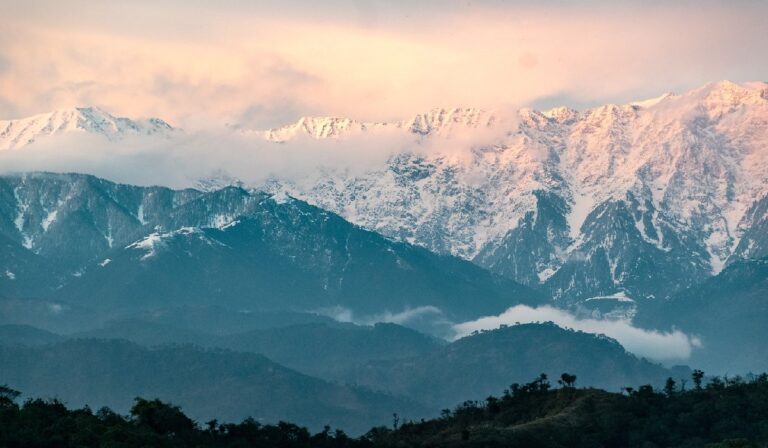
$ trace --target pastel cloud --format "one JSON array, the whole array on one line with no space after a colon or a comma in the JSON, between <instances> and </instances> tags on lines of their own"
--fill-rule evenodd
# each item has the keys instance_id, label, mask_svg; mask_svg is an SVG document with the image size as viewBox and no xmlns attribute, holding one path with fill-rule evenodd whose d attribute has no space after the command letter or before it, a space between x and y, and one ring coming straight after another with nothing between
<instances>
[{"instance_id":1,"label":"pastel cloud","mask_svg":"<svg viewBox=\"0 0 768 448\"><path fill-rule=\"evenodd\" d=\"M768 12L765 2L690 2L674 6L653 2L600 7L589 1L576 6L549 1L538 7L515 4L494 7L492 2L480 2L473 8L457 6L459 2L428 2L419 9L403 4L330 2L319 11L313 3L291 2L283 9L234 1L217 7L205 2L140 2L116 6L74 3L58 6L31 1L9 6L0 23L6 31L0 39L0 59L5 69L0 71L0 119L75 105L93 104L126 116L158 115L184 127L229 121L263 128L304 114L343 115L369 119L395 119L434 107L469 106L495 108L567 99L580 104L637 99L672 89L681 90L724 78L739 80L759 79L768 69L768 60L759 57L766 34L763 18Z\"/></svg>"}]
</instances>

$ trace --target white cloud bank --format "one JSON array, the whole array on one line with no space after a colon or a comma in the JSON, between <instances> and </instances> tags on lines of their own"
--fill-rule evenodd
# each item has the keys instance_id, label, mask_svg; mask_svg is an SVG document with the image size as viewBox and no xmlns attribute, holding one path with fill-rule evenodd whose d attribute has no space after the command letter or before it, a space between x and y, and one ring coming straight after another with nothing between
<instances>
[{"instance_id":1,"label":"white cloud bank","mask_svg":"<svg viewBox=\"0 0 768 448\"><path fill-rule=\"evenodd\" d=\"M503 325L552 322L561 327L593 334L603 334L616 340L628 351L634 354L657 362L670 363L688 360L694 349L702 347L699 339L677 330L666 332L636 328L628 320L610 320L580 319L567 311L549 306L531 307L524 305L517 305L496 316L488 316L472 321L454 324L447 320L440 309L433 306L425 306L404 309L400 312L385 312L374 315L360 315L345 307L335 307L315 311L341 322L353 323L359 325L373 325L381 322L398 324L428 331L433 334L438 333L448 339L456 339L467 336L476 331L496 329Z\"/></svg>"},{"instance_id":2,"label":"white cloud bank","mask_svg":"<svg viewBox=\"0 0 768 448\"><path fill-rule=\"evenodd\" d=\"M120 141L111 142L99 136L80 133L64 134L42 138L33 144L17 150L0 151L0 174L36 171L87 173L113 181L137 185L159 185L175 188L192 187L198 181L220 172L224 172L251 185L258 185L272 177L284 179L299 179L318 174L318 168L340 166L354 172L383 164L390 153L402 150L399 136L383 137L379 139L321 140L298 139L289 143L277 144L258 138L224 130L216 130L181 134L168 138L131 137Z\"/></svg>"},{"instance_id":3,"label":"white cloud bank","mask_svg":"<svg viewBox=\"0 0 768 448\"><path fill-rule=\"evenodd\" d=\"M470 157L472 149L501 143L508 130L516 127L516 119L509 110L496 110L494 114L502 118L492 127L465 128L459 133L433 136L428 139L422 139L402 128L383 129L362 133L352 132L339 138L317 139L301 134L286 142L277 143L266 140L258 133L243 133L229 128L219 127L189 132L181 130L169 136L130 136L112 142L100 135L83 132L70 132L40 137L33 143L18 149L0 151L0 174L38 171L86 173L117 182L138 185L159 185L174 188L195 187L198 181L222 172L255 187L273 178L291 181L310 181L321 175L324 169L338 169L353 175L384 168L389 157L405 151L420 154L439 153L453 160Z\"/></svg>"},{"instance_id":4,"label":"white cloud bank","mask_svg":"<svg viewBox=\"0 0 768 448\"><path fill-rule=\"evenodd\" d=\"M503 325L543 322L552 322L561 327L597 334L603 334L617 340L627 350L635 355L661 362L667 362L684 360L690 357L692 350L701 346L701 341L678 330L670 332L663 332L642 329L632 326L631 322L624 320L606 320L580 319L564 310L558 309L548 306L533 308L522 304L511 308L497 316L490 316L471 321L458 324L454 326L457 338L469 335L474 331L495 329Z\"/></svg>"}]
</instances>

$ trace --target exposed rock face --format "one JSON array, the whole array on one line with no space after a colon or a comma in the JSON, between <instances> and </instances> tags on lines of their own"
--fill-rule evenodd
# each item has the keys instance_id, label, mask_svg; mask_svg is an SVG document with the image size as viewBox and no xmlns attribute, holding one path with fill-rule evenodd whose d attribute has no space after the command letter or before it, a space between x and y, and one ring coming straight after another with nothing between
<instances>
[{"instance_id":1,"label":"exposed rock face","mask_svg":"<svg viewBox=\"0 0 768 448\"><path fill-rule=\"evenodd\" d=\"M455 254L529 285L544 285L555 298L570 302L621 292L635 299L667 297L676 290L698 282L720 271L732 257L749 257L766 253L766 194L768 190L768 87L765 83L735 84L724 80L680 95L667 94L651 100L624 105L608 105L579 112L564 107L547 111L521 110L514 117L471 109L436 110L399 123L364 123L332 118L301 119L297 124L266 132L267 138L283 141L300 137L342 139L351 134L377 137L382 129L398 129L413 136L411 149L396 152L385 165L361 175L330 166L317 177L296 182L277 179L259 188L285 192L337 213L351 221L391 237L419 244L439 253Z\"/></svg>"}]
</instances>

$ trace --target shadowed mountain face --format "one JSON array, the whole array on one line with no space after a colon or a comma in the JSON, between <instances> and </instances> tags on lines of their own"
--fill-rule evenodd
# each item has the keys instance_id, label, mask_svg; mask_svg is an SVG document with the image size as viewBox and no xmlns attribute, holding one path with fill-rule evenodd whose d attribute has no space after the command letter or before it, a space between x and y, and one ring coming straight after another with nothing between
<instances>
[{"instance_id":1,"label":"shadowed mountain face","mask_svg":"<svg viewBox=\"0 0 768 448\"><path fill-rule=\"evenodd\" d=\"M108 406L119 412L126 412L136 396L150 396L172 401L184 407L191 417L203 422L214 418L229 421L238 421L249 416L265 423L288 419L318 429L327 424L345 428L354 433L362 432L371 426L390 423L393 411L414 417L425 415L425 409L411 401L352 387L336 385L304 375L279 365L260 355L180 346L149 349L124 341L87 340L83 339L36 347L0 346L0 376L6 384L35 396L60 398L71 406L89 405L93 408Z\"/></svg>"},{"instance_id":2,"label":"shadowed mountain face","mask_svg":"<svg viewBox=\"0 0 768 448\"><path fill-rule=\"evenodd\" d=\"M765 343L768 335L768 258L735 261L718 275L693 288L681 292L671 299L658 303L637 315L636 322L647 327L660 328L678 328L700 338L702 347L694 352L690 363L714 373L728 374L750 372L760 372L768 370L768 348Z\"/></svg>"},{"instance_id":3,"label":"shadowed mountain face","mask_svg":"<svg viewBox=\"0 0 768 448\"><path fill-rule=\"evenodd\" d=\"M54 333L26 325L12 325L0 325L0 339L2 345L9 346L35 346L48 344L61 341L65 338L64 337Z\"/></svg>"},{"instance_id":4,"label":"shadowed mountain face","mask_svg":"<svg viewBox=\"0 0 768 448\"><path fill-rule=\"evenodd\" d=\"M122 249L110 253L81 277L73 280L61 290L60 296L74 302L107 307L111 310L186 304L225 304L234 308L269 310L329 310L339 306L364 316L429 306L438 308L452 318L489 314L503 309L518 301L535 302L540 296L526 288L496 277L469 263L454 258L437 256L423 249L389 241L373 233L354 227L337 217L301 203L293 204L288 208L266 198L260 208L222 228L184 228L166 233L154 233Z\"/></svg>"},{"instance_id":5,"label":"shadowed mountain face","mask_svg":"<svg viewBox=\"0 0 768 448\"><path fill-rule=\"evenodd\" d=\"M353 225L334 214L290 198L276 200L272 196L231 187L209 192L126 186L83 175L33 174L0 177L0 242L10 247L0 258L7 275L0 277L0 294L12 297L33 295L97 310L110 315L183 305L218 305L226 308L268 311L319 311L344 314L360 319L404 313L399 319L416 318L414 325L428 317L433 331L442 331L434 324L497 313L514 304L541 302L541 294L454 257L436 255L424 249L393 241ZM42 270L49 274L38 282Z\"/></svg>"},{"instance_id":6,"label":"shadowed mountain face","mask_svg":"<svg viewBox=\"0 0 768 448\"><path fill-rule=\"evenodd\" d=\"M0 235L0 294L12 297L24 297L32 295L49 293L52 285L64 278L57 270L54 264L37 254L33 253L5 235Z\"/></svg>"}]
</instances>

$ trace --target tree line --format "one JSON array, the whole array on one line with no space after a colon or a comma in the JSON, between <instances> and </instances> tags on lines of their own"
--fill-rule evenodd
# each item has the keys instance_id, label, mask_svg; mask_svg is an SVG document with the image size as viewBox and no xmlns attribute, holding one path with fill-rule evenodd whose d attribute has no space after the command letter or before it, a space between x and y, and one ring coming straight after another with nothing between
<instances>
[{"instance_id":1,"label":"tree line","mask_svg":"<svg viewBox=\"0 0 768 448\"><path fill-rule=\"evenodd\" d=\"M403 422L395 413L391 425L373 428L362 436L354 437L328 427L316 433L292 423L263 424L250 418L238 423L223 423L213 420L200 424L191 419L177 406L154 399L136 398L128 415L121 415L105 407L94 411L87 407L71 410L58 400L29 399L19 404L20 392L0 385L0 447L250 447L281 448L478 446L563 447L753 447L768 446L768 375L705 378L704 372L695 369L689 381L669 379L660 391L649 385L625 388L619 393L576 387L576 375L562 373L555 388L544 373L528 383L511 385L499 396L490 396L480 401L467 401L452 409L445 409L437 419Z\"/></svg>"}]
</instances>

